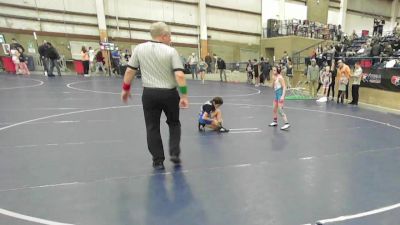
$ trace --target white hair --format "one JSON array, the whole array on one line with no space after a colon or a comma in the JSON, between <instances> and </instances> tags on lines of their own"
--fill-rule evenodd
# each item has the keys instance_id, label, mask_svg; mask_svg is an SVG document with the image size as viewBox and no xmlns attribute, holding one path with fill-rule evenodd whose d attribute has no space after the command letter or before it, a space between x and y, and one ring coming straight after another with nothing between
<instances>
[{"instance_id":1,"label":"white hair","mask_svg":"<svg viewBox=\"0 0 400 225\"><path fill-rule=\"evenodd\" d=\"M157 23L153 23L150 27L150 33L153 39L159 37L163 35L169 35L171 34L170 27L166 24L163 22L155 22Z\"/></svg>"}]
</instances>

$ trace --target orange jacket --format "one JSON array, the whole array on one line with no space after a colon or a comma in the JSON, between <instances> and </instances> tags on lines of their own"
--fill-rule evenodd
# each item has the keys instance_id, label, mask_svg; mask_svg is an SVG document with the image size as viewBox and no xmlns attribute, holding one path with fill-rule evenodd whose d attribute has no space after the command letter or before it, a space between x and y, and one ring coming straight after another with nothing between
<instances>
[{"instance_id":1,"label":"orange jacket","mask_svg":"<svg viewBox=\"0 0 400 225\"><path fill-rule=\"evenodd\" d=\"M338 81L342 78L341 77L343 73L347 78L348 79L350 79L351 73L351 71L348 65L344 64L343 67L338 69L337 74L337 79Z\"/></svg>"}]
</instances>

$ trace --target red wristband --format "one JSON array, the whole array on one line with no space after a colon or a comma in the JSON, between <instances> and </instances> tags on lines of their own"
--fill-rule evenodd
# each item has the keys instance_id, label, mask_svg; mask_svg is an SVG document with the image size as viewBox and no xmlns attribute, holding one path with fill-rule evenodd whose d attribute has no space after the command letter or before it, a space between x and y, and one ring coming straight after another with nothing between
<instances>
[{"instance_id":1,"label":"red wristband","mask_svg":"<svg viewBox=\"0 0 400 225\"><path fill-rule=\"evenodd\" d=\"M127 84L124 82L123 81L122 89L125 91L129 91L131 87L131 84Z\"/></svg>"}]
</instances>

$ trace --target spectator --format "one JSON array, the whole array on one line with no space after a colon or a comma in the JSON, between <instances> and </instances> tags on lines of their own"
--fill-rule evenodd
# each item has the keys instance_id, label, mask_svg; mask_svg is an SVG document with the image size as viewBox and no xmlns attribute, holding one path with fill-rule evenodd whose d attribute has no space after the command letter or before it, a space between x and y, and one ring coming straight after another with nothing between
<instances>
[{"instance_id":1,"label":"spectator","mask_svg":"<svg viewBox=\"0 0 400 225\"><path fill-rule=\"evenodd\" d=\"M12 60L15 65L16 74L20 74L29 75L29 71L25 63L24 52L25 51L22 45L18 43L16 39L14 38L13 37L12 42L10 45L10 50L12 58Z\"/></svg>"},{"instance_id":2,"label":"spectator","mask_svg":"<svg viewBox=\"0 0 400 225\"><path fill-rule=\"evenodd\" d=\"M210 53L207 53L207 56L205 58L205 62L207 65L207 73L211 73L212 72L211 69L212 57L211 59Z\"/></svg>"},{"instance_id":3,"label":"spectator","mask_svg":"<svg viewBox=\"0 0 400 225\"><path fill-rule=\"evenodd\" d=\"M316 61L315 59L311 59L311 65L308 66L307 73L307 79L309 87L309 91L311 95L311 96L315 98L317 94L316 91L316 86L319 79L319 73L320 73L318 65L317 66Z\"/></svg>"},{"instance_id":4,"label":"spectator","mask_svg":"<svg viewBox=\"0 0 400 225\"><path fill-rule=\"evenodd\" d=\"M249 58L247 65L246 64L247 78L248 78L247 81L248 84L252 84L253 76L253 65L250 59Z\"/></svg>"},{"instance_id":5,"label":"spectator","mask_svg":"<svg viewBox=\"0 0 400 225\"><path fill-rule=\"evenodd\" d=\"M205 71L207 70L208 66L208 64L201 58L199 63L198 66L198 71L199 71L202 82L202 84L204 84L205 78Z\"/></svg>"},{"instance_id":6,"label":"spectator","mask_svg":"<svg viewBox=\"0 0 400 225\"><path fill-rule=\"evenodd\" d=\"M357 35L355 30L353 30L352 36L352 40L359 38L358 37L358 35Z\"/></svg>"},{"instance_id":7,"label":"spectator","mask_svg":"<svg viewBox=\"0 0 400 225\"><path fill-rule=\"evenodd\" d=\"M84 69L84 75L85 77L89 76L89 55L87 50L85 46L82 46L81 51L81 56Z\"/></svg>"},{"instance_id":8,"label":"spectator","mask_svg":"<svg viewBox=\"0 0 400 225\"><path fill-rule=\"evenodd\" d=\"M271 68L268 58L265 61L263 57L261 59L261 63L260 67L261 73L260 82L262 86L266 86L265 82L266 78L269 82L270 78L270 75L269 75Z\"/></svg>"},{"instance_id":9,"label":"spectator","mask_svg":"<svg viewBox=\"0 0 400 225\"><path fill-rule=\"evenodd\" d=\"M348 104L358 105L359 95L359 89L361 81L362 69L358 60L355 65L355 67L353 75L351 75L352 81L353 79L352 88L352 101Z\"/></svg>"},{"instance_id":10,"label":"spectator","mask_svg":"<svg viewBox=\"0 0 400 225\"><path fill-rule=\"evenodd\" d=\"M286 66L287 70L286 68L287 85L287 88L291 88L291 84L293 76L293 64L291 58L290 59L289 57L288 62Z\"/></svg>"},{"instance_id":11,"label":"spectator","mask_svg":"<svg viewBox=\"0 0 400 225\"><path fill-rule=\"evenodd\" d=\"M19 54L19 66L20 70L23 75L30 75L29 68L28 70L27 63L27 57L25 57L24 53L24 49L22 47L21 45L21 47L17 47L17 50Z\"/></svg>"},{"instance_id":12,"label":"spectator","mask_svg":"<svg viewBox=\"0 0 400 225\"><path fill-rule=\"evenodd\" d=\"M382 57L388 57L392 56L393 52L393 50L390 44L389 43L385 43L385 46L383 52L381 54Z\"/></svg>"},{"instance_id":13,"label":"spectator","mask_svg":"<svg viewBox=\"0 0 400 225\"><path fill-rule=\"evenodd\" d=\"M340 85L345 85L345 89L342 88L342 92L338 94L338 98L337 101L339 104L339 97L342 97L341 93L342 94L344 93L346 97L346 100L348 100L348 82L350 78L351 74L351 72L349 66L344 63L343 62L342 60L338 60L338 64L337 79L339 81L339 87L344 87ZM343 104L343 99L342 102Z\"/></svg>"},{"instance_id":14,"label":"spectator","mask_svg":"<svg viewBox=\"0 0 400 225\"><path fill-rule=\"evenodd\" d=\"M48 67L49 61L47 56L47 52L48 48L47 42L48 41L44 40L42 46L41 44L38 48L38 50L40 57L40 59L43 65L45 76L49 75L48 74Z\"/></svg>"},{"instance_id":15,"label":"spectator","mask_svg":"<svg viewBox=\"0 0 400 225\"><path fill-rule=\"evenodd\" d=\"M220 81L223 82L222 73L224 73L225 82L227 82L226 70L226 66L225 62L222 58L218 57L217 65L220 73Z\"/></svg>"},{"instance_id":16,"label":"spectator","mask_svg":"<svg viewBox=\"0 0 400 225\"><path fill-rule=\"evenodd\" d=\"M10 54L12 58L12 62L14 63L15 67L16 74L21 74L22 72L20 68L20 59L19 61L20 54L18 50L14 48L10 49Z\"/></svg>"},{"instance_id":17,"label":"spectator","mask_svg":"<svg viewBox=\"0 0 400 225\"><path fill-rule=\"evenodd\" d=\"M92 73L93 69L95 65L94 64L95 53L94 49L91 48L93 47L89 47L88 49L89 59L89 73Z\"/></svg>"},{"instance_id":18,"label":"spectator","mask_svg":"<svg viewBox=\"0 0 400 225\"><path fill-rule=\"evenodd\" d=\"M112 71L114 75L120 75L119 71L119 67L121 58L121 54L119 50L118 49L117 47L111 54L112 58L111 62L112 64Z\"/></svg>"},{"instance_id":19,"label":"spectator","mask_svg":"<svg viewBox=\"0 0 400 225\"><path fill-rule=\"evenodd\" d=\"M255 87L259 87L260 83L259 70L259 62L258 64L257 59L254 59L253 64L254 77L255 81Z\"/></svg>"},{"instance_id":20,"label":"spectator","mask_svg":"<svg viewBox=\"0 0 400 225\"><path fill-rule=\"evenodd\" d=\"M98 73L99 69L99 67L101 68L104 75L106 74L106 70L104 66L104 58L101 51L98 51L96 55L96 68L95 73Z\"/></svg>"},{"instance_id":21,"label":"spectator","mask_svg":"<svg viewBox=\"0 0 400 225\"><path fill-rule=\"evenodd\" d=\"M332 61L331 70L332 75L331 82L331 83L329 87L327 95L327 96L329 100L329 96L332 91L332 99L330 100L334 100L335 93L335 89L337 70L335 62L335 60Z\"/></svg>"},{"instance_id":22,"label":"spectator","mask_svg":"<svg viewBox=\"0 0 400 225\"><path fill-rule=\"evenodd\" d=\"M322 83L323 87L323 96L325 96L326 95L329 88L332 82L332 74L330 70L330 66L328 64L327 66L323 68L320 77L320 83ZM327 98L330 96L326 96Z\"/></svg>"},{"instance_id":23,"label":"spectator","mask_svg":"<svg viewBox=\"0 0 400 225\"><path fill-rule=\"evenodd\" d=\"M214 73L217 73L218 67L218 62L217 64L218 58L218 57L214 52L213 57L214 69Z\"/></svg>"},{"instance_id":24,"label":"spectator","mask_svg":"<svg viewBox=\"0 0 400 225\"><path fill-rule=\"evenodd\" d=\"M49 71L48 75L49 77L53 77L55 76L53 73L54 67L56 67L57 71L59 76L61 76L60 66L59 65L59 61L60 57L58 52L51 43L47 43L48 45L47 55L49 59Z\"/></svg>"},{"instance_id":25,"label":"spectator","mask_svg":"<svg viewBox=\"0 0 400 225\"><path fill-rule=\"evenodd\" d=\"M190 66L192 75L192 79L196 79L194 78L195 76L197 80L198 79L197 70L198 59L195 53L192 53L192 55L190 55L188 59L188 63Z\"/></svg>"},{"instance_id":26,"label":"spectator","mask_svg":"<svg viewBox=\"0 0 400 225\"><path fill-rule=\"evenodd\" d=\"M396 24L396 25L393 30L393 34L398 37L400 36L400 26L398 21Z\"/></svg>"},{"instance_id":27,"label":"spectator","mask_svg":"<svg viewBox=\"0 0 400 225\"><path fill-rule=\"evenodd\" d=\"M24 53L25 51L25 50L21 44L19 44L15 38L12 38L12 42L10 46L10 49L17 49L20 53Z\"/></svg>"}]
</instances>

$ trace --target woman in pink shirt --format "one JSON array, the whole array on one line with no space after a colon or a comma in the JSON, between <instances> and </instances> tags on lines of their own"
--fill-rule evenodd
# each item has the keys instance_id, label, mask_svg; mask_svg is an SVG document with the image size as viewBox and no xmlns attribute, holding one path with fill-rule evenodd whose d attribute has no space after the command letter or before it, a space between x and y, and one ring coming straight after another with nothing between
<instances>
[{"instance_id":1,"label":"woman in pink shirt","mask_svg":"<svg viewBox=\"0 0 400 225\"><path fill-rule=\"evenodd\" d=\"M82 46L81 53L83 66L84 68L84 76L89 76L89 54L85 46Z\"/></svg>"}]
</instances>

